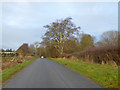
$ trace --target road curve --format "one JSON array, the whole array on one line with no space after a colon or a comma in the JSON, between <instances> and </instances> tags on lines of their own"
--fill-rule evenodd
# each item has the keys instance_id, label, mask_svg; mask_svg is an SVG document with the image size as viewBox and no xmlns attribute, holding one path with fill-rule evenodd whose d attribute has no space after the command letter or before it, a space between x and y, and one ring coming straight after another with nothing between
<instances>
[{"instance_id":1,"label":"road curve","mask_svg":"<svg viewBox=\"0 0 120 90\"><path fill-rule=\"evenodd\" d=\"M68 69L62 65L61 65L56 62L46 58L42 59L38 58L40 59L37 59L32 63L21 71L13 78L6 83L3 87L4 88L104 88L94 82L81 75L80 74L73 71L69 69Z\"/></svg>"}]
</instances>

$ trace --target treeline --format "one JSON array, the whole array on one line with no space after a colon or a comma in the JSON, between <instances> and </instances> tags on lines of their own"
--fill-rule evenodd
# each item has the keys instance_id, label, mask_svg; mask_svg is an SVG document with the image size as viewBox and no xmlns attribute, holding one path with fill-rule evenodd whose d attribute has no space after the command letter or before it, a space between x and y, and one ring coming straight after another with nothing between
<instances>
[{"instance_id":1,"label":"treeline","mask_svg":"<svg viewBox=\"0 0 120 90\"><path fill-rule=\"evenodd\" d=\"M100 42L99 40L98 42L94 44L94 47L87 47L81 51L79 52L72 53L71 56L74 56L83 60L88 60L88 61L97 63L102 64L115 64L120 66L120 55L119 53L120 51L118 43L118 32L116 31L106 31L108 32L104 32L101 36Z\"/></svg>"},{"instance_id":2,"label":"treeline","mask_svg":"<svg viewBox=\"0 0 120 90\"><path fill-rule=\"evenodd\" d=\"M0 57L3 56L1 57L12 56L13 57L14 56L18 56L18 53L15 53L15 50L9 49L0 49Z\"/></svg>"},{"instance_id":3,"label":"treeline","mask_svg":"<svg viewBox=\"0 0 120 90\"><path fill-rule=\"evenodd\" d=\"M57 21L51 23L43 27L47 30L43 37L42 42L36 42L33 44L29 46L29 52L31 55L35 55L47 57L51 57L55 58L60 57L73 58L71 57L77 58L81 60L87 60L91 62L102 64L106 64L109 63L113 64L114 63L118 65L120 65L119 51L118 40L118 35L119 37L118 31L113 30L104 32L101 36L99 41L97 42L95 42L95 37L89 34L82 33L81 31L81 27L77 27L72 21L72 18L69 17L64 19L59 20L55 20Z\"/></svg>"},{"instance_id":4,"label":"treeline","mask_svg":"<svg viewBox=\"0 0 120 90\"><path fill-rule=\"evenodd\" d=\"M3 52L14 52L15 50L10 49L6 49L5 51L5 49L1 49L0 51Z\"/></svg>"}]
</instances>

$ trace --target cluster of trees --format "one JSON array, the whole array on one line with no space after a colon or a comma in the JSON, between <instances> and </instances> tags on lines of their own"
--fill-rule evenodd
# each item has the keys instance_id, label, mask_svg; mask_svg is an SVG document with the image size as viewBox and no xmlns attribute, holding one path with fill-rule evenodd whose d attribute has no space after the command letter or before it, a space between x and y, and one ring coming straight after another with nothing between
<instances>
[{"instance_id":1,"label":"cluster of trees","mask_svg":"<svg viewBox=\"0 0 120 90\"><path fill-rule=\"evenodd\" d=\"M89 56L85 56L88 55L93 58L89 58L92 59L96 57L101 59L101 60L109 54L110 55L118 55L119 48L118 47L118 31L107 31L102 34L100 39L99 41L95 43L95 37L90 35L90 34L81 33L81 28L76 26L72 21L72 18L69 17L64 19L58 20L56 20L56 21L49 24L50 25L46 25L43 27L47 30L43 37L43 38L42 42L36 42L32 45L29 46L29 50L32 55L37 55L42 56L40 55L47 57L69 57L73 55L80 58L80 56L85 58ZM120 64L120 62L119 58L115 59L114 57L108 59L113 59L118 65L118 61ZM100 53L104 54L103 57L98 57L102 54ZM98 59L94 59L95 63ZM106 52L110 51L109 52L109 53ZM98 54L97 55L97 56L94 55ZM114 51L116 52L113 52ZM98 62L99 64L99 61Z\"/></svg>"},{"instance_id":2,"label":"cluster of trees","mask_svg":"<svg viewBox=\"0 0 120 90\"><path fill-rule=\"evenodd\" d=\"M1 49L0 51L3 52L14 52L14 50L10 49L6 49L5 51L5 49Z\"/></svg>"},{"instance_id":3,"label":"cluster of trees","mask_svg":"<svg viewBox=\"0 0 120 90\"><path fill-rule=\"evenodd\" d=\"M14 53L15 51L11 49L0 49L0 56L4 57L9 56L17 56L18 54L19 53Z\"/></svg>"}]
</instances>

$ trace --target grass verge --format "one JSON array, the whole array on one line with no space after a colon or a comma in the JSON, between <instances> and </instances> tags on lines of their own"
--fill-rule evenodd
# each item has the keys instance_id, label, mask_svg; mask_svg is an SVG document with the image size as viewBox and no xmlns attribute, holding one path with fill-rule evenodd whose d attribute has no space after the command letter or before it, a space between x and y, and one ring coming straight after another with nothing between
<instances>
[{"instance_id":1,"label":"grass verge","mask_svg":"<svg viewBox=\"0 0 120 90\"><path fill-rule=\"evenodd\" d=\"M117 66L105 65L96 64L92 64L88 62L84 62L79 60L73 60L58 58L49 58L59 63L64 65L69 68L77 72L78 72L83 75L94 81L99 84L106 88L120 88L118 85L118 68Z\"/></svg>"},{"instance_id":2,"label":"grass verge","mask_svg":"<svg viewBox=\"0 0 120 90\"><path fill-rule=\"evenodd\" d=\"M35 57L23 63L19 64L16 66L6 70L2 72L2 74L0 76L2 76L2 83L4 83L9 79L11 78L21 70L28 65L33 62L36 58Z\"/></svg>"}]
</instances>

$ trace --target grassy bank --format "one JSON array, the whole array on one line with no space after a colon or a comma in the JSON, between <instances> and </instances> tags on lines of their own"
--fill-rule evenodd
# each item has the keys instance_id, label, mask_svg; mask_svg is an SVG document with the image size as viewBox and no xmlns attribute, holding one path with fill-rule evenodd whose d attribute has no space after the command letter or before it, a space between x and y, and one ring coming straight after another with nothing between
<instances>
[{"instance_id":1,"label":"grassy bank","mask_svg":"<svg viewBox=\"0 0 120 90\"><path fill-rule=\"evenodd\" d=\"M93 64L86 62L85 62L78 60L72 60L66 59L56 58L58 59L54 58L50 58L53 60L59 63L64 65L69 68L77 72L78 72L83 75L94 81L99 84L103 86L103 87L110 88L116 88L120 87L118 85L118 67L116 66L107 65Z\"/></svg>"},{"instance_id":2,"label":"grassy bank","mask_svg":"<svg viewBox=\"0 0 120 90\"><path fill-rule=\"evenodd\" d=\"M14 76L16 73L17 75L17 71L18 72L28 65L33 62L36 58L33 58L23 63L19 64L18 65L8 69L4 71L3 71L1 75L2 75L2 83L3 83Z\"/></svg>"}]
</instances>

